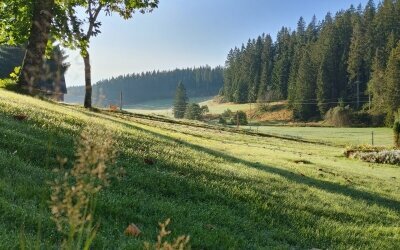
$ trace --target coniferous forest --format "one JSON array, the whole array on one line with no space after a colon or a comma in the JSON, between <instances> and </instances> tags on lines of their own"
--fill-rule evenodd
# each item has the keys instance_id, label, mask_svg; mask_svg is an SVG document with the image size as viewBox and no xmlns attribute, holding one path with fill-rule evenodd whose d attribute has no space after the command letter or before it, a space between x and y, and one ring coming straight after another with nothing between
<instances>
[{"instance_id":1,"label":"coniferous forest","mask_svg":"<svg viewBox=\"0 0 400 250\"><path fill-rule=\"evenodd\" d=\"M247 44L230 50L225 64L223 95L227 101L242 103L261 101L288 100L289 106L293 111L295 119L308 120L312 118L322 118L329 109L338 106L345 106L357 111L364 111L370 114L380 114L385 116L387 124L392 124L395 112L400 108L400 89L398 85L400 74L400 0L385 0L377 5L371 0L365 6L351 7L346 10L339 11L334 16L329 12L321 22L314 16L308 25L302 17L298 22L296 30L284 27L278 32L275 42L270 35L264 34L255 39L249 39Z\"/></svg>"},{"instance_id":2,"label":"coniferous forest","mask_svg":"<svg viewBox=\"0 0 400 250\"><path fill-rule=\"evenodd\" d=\"M115 77L97 82L93 87L93 104L100 106L104 106L112 104L119 104L121 91L123 94L123 102L126 104L131 104L154 100L174 98L176 88L179 82L182 81L187 91L188 97L204 97L217 95L223 84L223 67L212 68L208 66L195 68L177 69L170 71L155 71L138 74L131 74ZM69 101L81 102L84 94L84 88L83 86L69 88L66 98Z\"/></svg>"}]
</instances>

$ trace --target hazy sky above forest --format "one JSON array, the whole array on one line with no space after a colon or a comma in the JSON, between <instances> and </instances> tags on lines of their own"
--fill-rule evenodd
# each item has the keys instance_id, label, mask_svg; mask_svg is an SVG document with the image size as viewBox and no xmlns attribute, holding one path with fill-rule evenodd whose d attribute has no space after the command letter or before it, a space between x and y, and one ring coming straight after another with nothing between
<instances>
[{"instance_id":1,"label":"hazy sky above forest","mask_svg":"<svg viewBox=\"0 0 400 250\"><path fill-rule=\"evenodd\" d=\"M246 43L249 38L255 38L263 33L270 34L275 37L277 31L283 26L295 28L299 17L303 16L308 23L315 14L319 20L323 19L328 11L334 13L340 10L349 8L352 3L356 8L360 3L364 6L368 0L224 0L160 0L159 8L152 13L143 15L138 13L132 20L124 20L117 15L101 17L102 26L100 35L92 38L90 50L91 56L93 83L102 79L123 74L154 70L163 70L186 67L201 66L207 64L211 66L223 65L227 54L230 48ZM68 86L84 84L84 73L82 60L78 52L68 51L71 66L66 76Z\"/></svg>"}]
</instances>

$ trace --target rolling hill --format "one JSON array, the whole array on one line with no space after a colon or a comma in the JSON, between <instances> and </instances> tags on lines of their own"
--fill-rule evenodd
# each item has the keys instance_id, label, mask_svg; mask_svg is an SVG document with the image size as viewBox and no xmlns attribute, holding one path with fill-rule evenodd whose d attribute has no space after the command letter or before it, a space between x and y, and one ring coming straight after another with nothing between
<instances>
[{"instance_id":1,"label":"rolling hill","mask_svg":"<svg viewBox=\"0 0 400 250\"><path fill-rule=\"evenodd\" d=\"M111 132L118 143L115 166L125 168L125 173L120 180L113 180L110 186L100 192L94 217L100 226L92 248L136 249L142 247L144 242L156 240L158 222L171 218L172 237L188 233L191 238L190 243L193 249L312 249L394 249L400 245L400 168L394 166L371 164L345 158L342 154L344 148L305 140L297 140L268 134L260 135L207 125L152 116L96 110L90 111L78 106L62 105L0 90L0 249L19 248L22 227L28 243L39 239L42 248L57 248L60 244L61 236L51 218L47 203L51 192L48 183L58 175L53 171L58 165L57 156L74 160L74 142L84 127L99 126ZM138 238L126 237L123 232L129 223L136 223L144 233Z\"/></svg>"}]
</instances>

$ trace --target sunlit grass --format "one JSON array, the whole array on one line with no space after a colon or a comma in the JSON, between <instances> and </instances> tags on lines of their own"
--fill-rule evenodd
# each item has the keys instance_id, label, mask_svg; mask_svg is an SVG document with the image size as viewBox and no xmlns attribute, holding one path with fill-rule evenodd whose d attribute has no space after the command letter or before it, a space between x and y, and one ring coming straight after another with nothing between
<instances>
[{"instance_id":1,"label":"sunlit grass","mask_svg":"<svg viewBox=\"0 0 400 250\"><path fill-rule=\"evenodd\" d=\"M247 126L243 129L249 129L263 133L268 133L299 138L330 143L341 145L347 145L370 144L374 143L374 145L381 146L393 146L393 131L389 128L340 128L318 127L301 127L279 126L253 126L251 127Z\"/></svg>"},{"instance_id":2,"label":"sunlit grass","mask_svg":"<svg viewBox=\"0 0 400 250\"><path fill-rule=\"evenodd\" d=\"M42 247L59 246L62 240L51 217L47 202L50 196L50 188L46 183L56 177L52 170L58 166L57 156L74 159L74 141L85 126L102 125L111 131L118 144L118 156L115 160L116 167L123 167L125 172L120 181L112 181L110 186L99 193L95 215L100 223L93 248L113 248L132 249L141 248L144 242L154 242L158 234L157 223L171 217L171 240L181 235L190 235L192 249L322 248L339 249L395 249L400 243L400 168L396 166L370 164L345 158L343 154L343 147L298 142L281 139L255 136L151 120L102 111L92 112L79 107L54 104L0 90L0 249L17 248L22 227L28 241L35 241L39 231ZM124 236L125 227L134 222L143 232L139 238ZM27 119L20 121L12 116L24 114Z\"/></svg>"},{"instance_id":3,"label":"sunlit grass","mask_svg":"<svg viewBox=\"0 0 400 250\"><path fill-rule=\"evenodd\" d=\"M209 101L202 102L201 105L207 105L211 114L221 114L228 109L229 109L234 112L239 111L247 111L251 109L255 109L257 104L253 103L251 104L247 103L245 104L225 103L216 103L216 102L212 100L207 100Z\"/></svg>"}]
</instances>

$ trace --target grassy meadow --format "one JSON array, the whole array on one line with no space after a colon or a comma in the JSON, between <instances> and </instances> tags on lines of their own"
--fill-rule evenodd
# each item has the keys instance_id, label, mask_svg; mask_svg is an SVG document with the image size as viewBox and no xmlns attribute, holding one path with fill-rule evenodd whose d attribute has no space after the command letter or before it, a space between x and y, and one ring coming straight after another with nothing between
<instances>
[{"instance_id":1,"label":"grassy meadow","mask_svg":"<svg viewBox=\"0 0 400 250\"><path fill-rule=\"evenodd\" d=\"M298 138L319 142L333 144L341 146L346 146L364 144L372 144L372 139L376 146L393 146L393 131L389 128L345 128L323 127L301 127L279 126L244 126L243 129L245 129L262 133Z\"/></svg>"},{"instance_id":2,"label":"grassy meadow","mask_svg":"<svg viewBox=\"0 0 400 250\"><path fill-rule=\"evenodd\" d=\"M50 192L48 183L58 175L53 171L58 165L57 156L74 159L74 142L82 129L89 126L100 125L111 132L118 143L116 165L125 169L125 173L120 180L115 180L99 194L94 219L100 224L92 249L140 249L145 241L155 242L159 222L171 217L172 238L184 234L191 235L190 245L194 249L386 249L397 249L400 244L400 168L396 166L372 164L344 158L342 146L297 141L290 138L263 137L194 124L131 114L102 111L89 111L77 106L61 105L0 90L0 249L19 248L20 237L25 237L27 242L40 242L40 248L58 248L61 243L61 234L57 232L55 224L50 218L48 203ZM129 223L135 223L144 232L137 238L125 236L123 232ZM264 132L287 135L291 129L277 127ZM327 137L331 132L316 132L316 137ZM20 121L19 116L26 117Z\"/></svg>"},{"instance_id":3,"label":"grassy meadow","mask_svg":"<svg viewBox=\"0 0 400 250\"><path fill-rule=\"evenodd\" d=\"M152 114L173 117L173 113L172 109L174 100L175 99L172 98L168 99L154 100L140 103L127 105L124 106L124 110L135 113L144 114ZM195 97L189 99L189 102L199 103L203 102L212 98L213 97Z\"/></svg>"},{"instance_id":4,"label":"grassy meadow","mask_svg":"<svg viewBox=\"0 0 400 250\"><path fill-rule=\"evenodd\" d=\"M164 99L160 100L155 100L136 104L126 105L124 106L124 110L134 113L150 115L150 114L159 115L170 117L173 117L173 113L172 109L173 105L173 99ZM209 108L209 113L215 115L221 114L228 109L234 112L242 110L243 111L248 111L251 107L254 109L256 108L256 104L245 104L223 103L218 103L213 100L213 97L199 97L195 98L189 98L189 102L199 103L201 105L207 105Z\"/></svg>"},{"instance_id":5,"label":"grassy meadow","mask_svg":"<svg viewBox=\"0 0 400 250\"><path fill-rule=\"evenodd\" d=\"M228 109L229 109L233 112L240 111L247 111L251 109L251 108L255 109L256 108L256 104L248 104L250 103L245 104L225 103L218 103L213 100L206 100L208 101L201 102L200 105L207 105L211 114L221 114Z\"/></svg>"}]
</instances>

